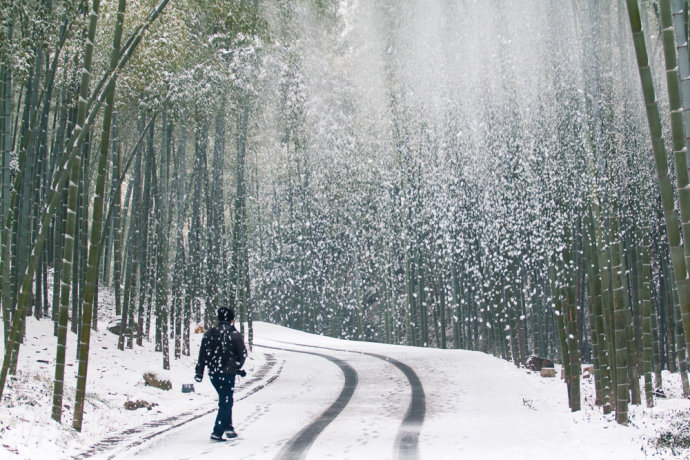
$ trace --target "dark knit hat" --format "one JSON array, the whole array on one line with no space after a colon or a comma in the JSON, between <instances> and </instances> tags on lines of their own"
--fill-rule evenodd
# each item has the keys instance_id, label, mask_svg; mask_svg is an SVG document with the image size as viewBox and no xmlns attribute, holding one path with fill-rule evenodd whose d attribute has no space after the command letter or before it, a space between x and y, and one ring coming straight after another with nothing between
<instances>
[{"instance_id":1,"label":"dark knit hat","mask_svg":"<svg viewBox=\"0 0 690 460\"><path fill-rule=\"evenodd\" d=\"M221 321L233 321L235 317L234 313L230 308L226 307L220 307L217 311L218 320Z\"/></svg>"}]
</instances>

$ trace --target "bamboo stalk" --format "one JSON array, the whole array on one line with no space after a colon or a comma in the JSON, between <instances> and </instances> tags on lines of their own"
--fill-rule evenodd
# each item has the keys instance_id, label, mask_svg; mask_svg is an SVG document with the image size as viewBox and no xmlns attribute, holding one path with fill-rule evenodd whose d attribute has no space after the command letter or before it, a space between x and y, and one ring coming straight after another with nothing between
<instances>
[{"instance_id":1,"label":"bamboo stalk","mask_svg":"<svg viewBox=\"0 0 690 460\"><path fill-rule=\"evenodd\" d=\"M651 135L655 162L663 206L664 216L673 266L673 270L679 299L684 330L690 332L690 288L684 251L677 214L674 208L673 189L669 175L664 142L662 134L661 121L648 59L644 35L641 27L639 6L637 0L626 0L644 98L647 110L647 117ZM684 136L677 135L682 129L682 116L679 112L679 92L677 68L675 61L675 46L672 53L666 42L673 42L673 36L665 30L664 35L667 77L672 114L673 141L681 211L684 224L690 223L690 192L688 182L685 142ZM669 20L666 14L665 23ZM690 334L686 334L686 347L687 338Z\"/></svg>"},{"instance_id":2,"label":"bamboo stalk","mask_svg":"<svg viewBox=\"0 0 690 460\"><path fill-rule=\"evenodd\" d=\"M90 240L88 251L88 257L83 305L82 310L82 325L79 340L79 355L73 426L77 431L81 431L83 421L85 400L92 316L94 301L98 287L98 275L103 219L103 199L105 192L105 183L108 149L110 141L110 131L114 106L116 78L107 85L100 147L97 163L97 171ZM126 4L126 0L119 0L114 33L110 65L111 70L116 67L120 48ZM94 0L92 6L92 18L94 33L99 7L99 0Z\"/></svg>"}]
</instances>

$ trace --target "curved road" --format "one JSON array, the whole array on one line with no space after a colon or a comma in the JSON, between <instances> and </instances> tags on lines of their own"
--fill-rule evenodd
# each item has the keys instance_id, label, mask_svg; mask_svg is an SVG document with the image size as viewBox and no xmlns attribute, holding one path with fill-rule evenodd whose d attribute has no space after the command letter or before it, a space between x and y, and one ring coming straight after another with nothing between
<instances>
[{"instance_id":1,"label":"curved road","mask_svg":"<svg viewBox=\"0 0 690 460\"><path fill-rule=\"evenodd\" d=\"M289 345L343 352L361 354L375 357L390 363L396 367L404 374L408 381L412 391L410 403L408 409L397 434L394 449L398 454L398 458L412 460L418 458L419 454L418 444L419 436L426 412L426 399L423 387L419 378L412 368L405 364L388 356L372 353L318 346L301 344L288 342L281 342Z\"/></svg>"},{"instance_id":2,"label":"curved road","mask_svg":"<svg viewBox=\"0 0 690 460\"><path fill-rule=\"evenodd\" d=\"M283 361L282 371L271 387L251 395L235 407L239 437L224 443L209 443L208 435L215 413L177 425L134 448L121 452L127 457L192 459L197 458L226 458L229 448L234 458L302 459L308 457L363 458L373 455L404 459L419 459L419 436L426 412L426 398L420 379L409 365L381 354L314 346L268 339L265 345L255 344ZM321 365L325 358L336 366ZM309 349L325 350L316 352Z\"/></svg>"},{"instance_id":3,"label":"curved road","mask_svg":"<svg viewBox=\"0 0 690 460\"><path fill-rule=\"evenodd\" d=\"M294 458L382 459L391 458L413 459L422 457L432 459L481 458L491 460L543 458L545 452L557 452L564 459L581 460L589 458L642 458L636 438L627 430L601 431L604 421L584 424L572 416L562 400L562 388L558 383L541 379L516 368L510 363L476 352L457 350L439 350L348 342L314 336L266 324L260 324L260 342L276 350L258 349L274 356L277 364L260 382L270 385L249 395L235 406L238 437L225 443L212 443L208 438L216 415L212 413L169 430L135 447L114 452L118 458L221 459L227 458L252 460ZM213 387L207 381L202 390L210 396ZM109 455L113 450L107 449L94 456Z\"/></svg>"}]
</instances>

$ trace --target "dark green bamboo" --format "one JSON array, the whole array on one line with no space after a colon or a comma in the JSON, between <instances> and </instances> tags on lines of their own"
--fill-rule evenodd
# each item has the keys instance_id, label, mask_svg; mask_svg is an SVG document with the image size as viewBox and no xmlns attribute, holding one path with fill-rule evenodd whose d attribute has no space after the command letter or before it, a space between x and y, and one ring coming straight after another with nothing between
<instances>
[{"instance_id":1,"label":"dark green bamboo","mask_svg":"<svg viewBox=\"0 0 690 460\"><path fill-rule=\"evenodd\" d=\"M679 345L678 350L679 369L681 378L681 383L683 391L683 396L687 398L690 396L690 383L688 379L688 375L687 352L684 344L682 323L680 315L679 303L675 300L674 304L675 314L675 323L673 329L677 337L676 341Z\"/></svg>"},{"instance_id":2,"label":"dark green bamboo","mask_svg":"<svg viewBox=\"0 0 690 460\"><path fill-rule=\"evenodd\" d=\"M616 369L616 420L619 424L628 425L628 419L629 387L628 368L628 338L626 333L627 321L624 300L625 293L623 283L625 274L622 263L622 246L619 235L618 212L617 206L614 200L609 216L611 267L612 271L613 293L614 336Z\"/></svg>"},{"instance_id":3,"label":"dark green bamboo","mask_svg":"<svg viewBox=\"0 0 690 460\"><path fill-rule=\"evenodd\" d=\"M594 229L591 213L586 226L587 231L584 238L584 249L588 286L590 293L589 313L590 317L590 327L592 334L593 351L592 351L595 374L596 404L603 406L609 400L605 395L610 392L611 385L610 378L610 370L607 349L607 338L605 332L602 308L602 302L601 281Z\"/></svg>"},{"instance_id":4,"label":"dark green bamboo","mask_svg":"<svg viewBox=\"0 0 690 460\"><path fill-rule=\"evenodd\" d=\"M564 289L565 293L564 314L564 326L567 330L568 359L570 369L566 374L569 379L569 395L571 412L579 411L581 407L580 387L581 363L580 344L578 340L578 329L577 325L578 319L577 313L576 290L576 267L575 269L571 248L567 245L564 254L564 258L567 284Z\"/></svg>"},{"instance_id":5,"label":"dark green bamboo","mask_svg":"<svg viewBox=\"0 0 690 460\"><path fill-rule=\"evenodd\" d=\"M561 353L563 368L566 374L566 380L569 403L569 407L572 403L570 384L570 373L572 369L571 365L570 354L566 332L566 327L564 315L564 305L567 297L564 289L558 287L558 280L555 267L551 265L548 270L552 288L551 289L554 305L554 311L556 316L558 336L560 341Z\"/></svg>"},{"instance_id":6,"label":"dark green bamboo","mask_svg":"<svg viewBox=\"0 0 690 460\"><path fill-rule=\"evenodd\" d=\"M643 237L642 250L642 265L643 263L641 290L641 302L643 345L643 367L645 382L645 398L647 407L653 407L654 403L653 395L652 372L652 346L651 342L652 338L651 299L651 291L650 287L651 279L651 263L649 253L649 227L645 226L642 230Z\"/></svg>"},{"instance_id":7,"label":"dark green bamboo","mask_svg":"<svg viewBox=\"0 0 690 460\"><path fill-rule=\"evenodd\" d=\"M84 406L86 391L90 338L94 300L98 286L98 274L103 215L106 170L112 118L114 103L116 79L107 85L102 131L97 166L95 193L93 205L90 244L88 250L88 266L86 271L84 296L82 312L82 322L79 341L79 354L77 380L73 426L77 431L81 431L84 413ZM120 48L126 4L126 0L119 0L113 42L110 65L112 71L116 66ZM100 0L94 0L92 6L90 30L92 26L95 31Z\"/></svg>"},{"instance_id":8,"label":"dark green bamboo","mask_svg":"<svg viewBox=\"0 0 690 460\"><path fill-rule=\"evenodd\" d=\"M671 0L660 0L659 4L667 79L667 86L669 97L669 107L671 111L671 127L676 168L684 250L686 266L690 263L690 189L687 169L688 163L688 153L686 147L686 136L690 136L690 112L683 110L685 106L690 110L690 82L686 79L690 78L690 64L688 60L687 35L683 33L685 28L679 27L680 12L677 8L681 5L676 1L675 21L672 13ZM688 294L685 287L677 284L682 320L685 331L690 331L690 301L685 298ZM682 63L678 62L676 44L676 31L682 35L678 39L685 39L684 47L679 48L680 56L685 59ZM690 334L685 333L686 349L690 348ZM675 343L675 336L672 332L673 326L669 330L669 338ZM681 88L681 69L683 74L683 88ZM671 310L670 318L674 315Z\"/></svg>"},{"instance_id":9,"label":"dark green bamboo","mask_svg":"<svg viewBox=\"0 0 690 460\"><path fill-rule=\"evenodd\" d=\"M70 296L70 278L72 274L76 225L79 186L81 173L81 160L77 154L70 168L70 181L69 186L64 250L61 273L60 320L67 315L68 304ZM73 135L79 136L86 131L85 123L87 112L86 102L88 98L94 43L98 18L99 0L94 0L90 10L80 87L77 120ZM58 327L58 355L56 359L56 370L53 403L53 418L60 422L63 396L64 364L64 345L66 341L66 332L61 323ZM85 329L90 330L90 321ZM74 150L81 151L80 145ZM77 294L72 290L73 297Z\"/></svg>"},{"instance_id":10,"label":"dark green bamboo","mask_svg":"<svg viewBox=\"0 0 690 460\"><path fill-rule=\"evenodd\" d=\"M669 176L660 116L647 55L646 45L640 22L640 13L637 0L626 0L644 98L647 109L647 114L663 207L666 227L683 322L684 330L690 330L690 289L677 214L674 208L673 188ZM685 150L676 148L685 142L684 136L673 135L673 139L681 214L688 219L682 220L686 224L690 218L690 189L688 189L688 179ZM667 64L667 78L669 82L669 98L678 101L678 85L677 66L670 68L670 64L675 64L675 45L673 45L673 54L665 45L665 52ZM682 127L682 116L672 114L672 128L677 133Z\"/></svg>"},{"instance_id":11,"label":"dark green bamboo","mask_svg":"<svg viewBox=\"0 0 690 460\"><path fill-rule=\"evenodd\" d=\"M125 279L124 294L118 344L118 349L124 350L128 332L133 326L131 323L132 311L136 303L135 298L137 276L141 269L139 264L142 239L141 238L140 220L138 217L138 211L141 207L142 169L142 150L139 145L136 149L134 172L134 177L132 181L132 190L131 205L129 208L129 229L127 233L127 246L125 266ZM141 331L143 325L139 318L138 331ZM139 125L141 130L141 122Z\"/></svg>"},{"instance_id":12,"label":"dark green bamboo","mask_svg":"<svg viewBox=\"0 0 690 460\"><path fill-rule=\"evenodd\" d=\"M111 203L108 214L110 215L112 210L112 221L113 259L113 272L112 279L115 301L115 315L121 314L122 302L121 286L122 276L122 248L121 225L121 181L118 180L121 174L122 156L121 148L119 142L117 128L117 118L114 112L112 129L113 135L113 180L111 183L112 188L110 193ZM105 221L108 222L108 217Z\"/></svg>"},{"instance_id":13,"label":"dark green bamboo","mask_svg":"<svg viewBox=\"0 0 690 460\"><path fill-rule=\"evenodd\" d=\"M169 229L167 220L168 212L168 189L171 133L172 127L168 122L166 110L164 108L162 119L162 128L163 148L161 153L160 178L157 185L156 215L157 219L156 223L158 236L157 241L157 262L158 270L156 274L156 306L160 314L163 367L166 370L170 369L169 347L168 300L168 233Z\"/></svg>"}]
</instances>

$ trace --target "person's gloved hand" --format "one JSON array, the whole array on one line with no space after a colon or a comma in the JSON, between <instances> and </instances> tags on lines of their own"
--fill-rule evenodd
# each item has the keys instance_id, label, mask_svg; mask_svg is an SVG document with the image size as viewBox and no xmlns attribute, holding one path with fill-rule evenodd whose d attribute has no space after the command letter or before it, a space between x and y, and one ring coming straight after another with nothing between
<instances>
[{"instance_id":1,"label":"person's gloved hand","mask_svg":"<svg viewBox=\"0 0 690 460\"><path fill-rule=\"evenodd\" d=\"M242 377L246 377L246 371L242 369L239 369L237 372L238 375Z\"/></svg>"},{"instance_id":2,"label":"person's gloved hand","mask_svg":"<svg viewBox=\"0 0 690 460\"><path fill-rule=\"evenodd\" d=\"M202 381L203 376L201 375L195 375L194 380L199 383Z\"/></svg>"}]
</instances>

